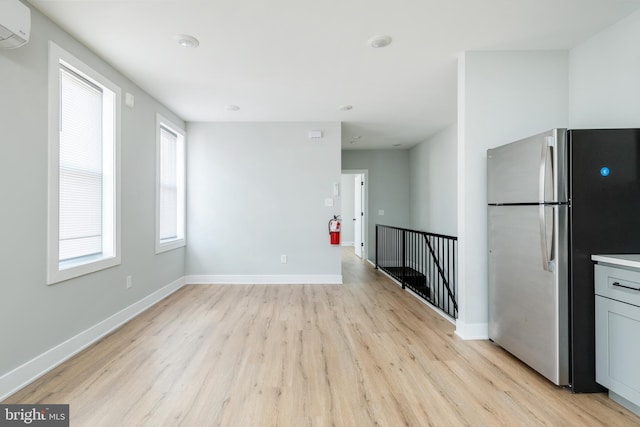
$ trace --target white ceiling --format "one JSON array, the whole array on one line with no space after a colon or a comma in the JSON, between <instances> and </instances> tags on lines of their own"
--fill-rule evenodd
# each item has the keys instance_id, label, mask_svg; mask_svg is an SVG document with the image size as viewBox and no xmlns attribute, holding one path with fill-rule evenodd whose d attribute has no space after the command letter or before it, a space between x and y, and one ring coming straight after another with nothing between
<instances>
[{"instance_id":1,"label":"white ceiling","mask_svg":"<svg viewBox=\"0 0 640 427\"><path fill-rule=\"evenodd\" d=\"M568 49L639 8L640 0L216 0L76 0L72 1L28 0L36 7L112 64L145 90L187 121L343 121L343 148L390 148L396 143L407 149L456 121L456 59L459 52L469 50ZM177 34L191 34L200 40L200 46L194 50L181 47L175 42ZM385 49L372 49L366 41L377 34L389 34L393 43ZM239 111L231 112L224 109L229 103L241 106ZM351 111L337 111L340 104L354 105ZM348 143L355 134L361 137L356 144Z\"/></svg>"}]
</instances>

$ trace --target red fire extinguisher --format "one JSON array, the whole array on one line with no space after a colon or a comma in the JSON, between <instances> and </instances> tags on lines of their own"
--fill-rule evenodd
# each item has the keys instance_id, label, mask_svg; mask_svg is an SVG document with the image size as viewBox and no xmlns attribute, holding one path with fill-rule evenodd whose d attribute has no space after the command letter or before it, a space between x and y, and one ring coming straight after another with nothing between
<instances>
[{"instance_id":1,"label":"red fire extinguisher","mask_svg":"<svg viewBox=\"0 0 640 427\"><path fill-rule=\"evenodd\" d=\"M341 225L340 221L339 216L334 215L332 220L330 220L328 225L330 237L330 243L333 245L340 245L340 231Z\"/></svg>"}]
</instances>

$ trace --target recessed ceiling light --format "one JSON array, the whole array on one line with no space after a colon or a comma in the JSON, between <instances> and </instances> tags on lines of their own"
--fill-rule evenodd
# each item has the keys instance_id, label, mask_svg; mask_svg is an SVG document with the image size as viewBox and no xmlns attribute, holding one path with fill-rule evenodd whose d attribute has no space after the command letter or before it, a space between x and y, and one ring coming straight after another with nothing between
<instances>
[{"instance_id":1,"label":"recessed ceiling light","mask_svg":"<svg viewBox=\"0 0 640 427\"><path fill-rule=\"evenodd\" d=\"M176 38L178 45L179 45L186 48L194 48L198 46L199 45L199 41L194 37L189 35L177 35Z\"/></svg>"},{"instance_id":2,"label":"recessed ceiling light","mask_svg":"<svg viewBox=\"0 0 640 427\"><path fill-rule=\"evenodd\" d=\"M236 105L230 105L232 104L224 106L226 107L223 108L228 111L237 111L241 108L240 107Z\"/></svg>"},{"instance_id":3,"label":"recessed ceiling light","mask_svg":"<svg viewBox=\"0 0 640 427\"><path fill-rule=\"evenodd\" d=\"M390 36L386 35L376 35L369 39L368 42L369 45L374 48L382 48L387 46L392 43L392 39Z\"/></svg>"},{"instance_id":4,"label":"recessed ceiling light","mask_svg":"<svg viewBox=\"0 0 640 427\"><path fill-rule=\"evenodd\" d=\"M353 106L346 104L344 105L340 105L338 108L338 110L343 111L348 111L352 109L353 107Z\"/></svg>"}]
</instances>

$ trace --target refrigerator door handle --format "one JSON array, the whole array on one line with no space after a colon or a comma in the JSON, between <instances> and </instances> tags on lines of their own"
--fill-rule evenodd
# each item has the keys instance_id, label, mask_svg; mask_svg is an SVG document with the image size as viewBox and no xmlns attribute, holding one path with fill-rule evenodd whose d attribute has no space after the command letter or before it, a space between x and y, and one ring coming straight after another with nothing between
<instances>
[{"instance_id":1,"label":"refrigerator door handle","mask_svg":"<svg viewBox=\"0 0 640 427\"><path fill-rule=\"evenodd\" d=\"M556 271L555 270L556 256L555 251L556 243L555 245L556 239L556 235L555 237L557 220L556 217L556 205L551 206L553 213L552 223L551 238L551 242L549 253L549 258L547 264L548 268L547 271L552 272ZM546 216L545 218L545 225L546 223Z\"/></svg>"},{"instance_id":2,"label":"refrigerator door handle","mask_svg":"<svg viewBox=\"0 0 640 427\"><path fill-rule=\"evenodd\" d=\"M548 245L546 229L546 214L545 210L547 206L544 204L540 204L539 207L540 239L541 247L542 264L545 271L553 272L555 268L554 255L553 245L551 249L552 250L548 250ZM552 235L551 240L554 241L555 227L555 221L552 221ZM553 210L556 207L551 206Z\"/></svg>"},{"instance_id":3,"label":"refrigerator door handle","mask_svg":"<svg viewBox=\"0 0 640 427\"><path fill-rule=\"evenodd\" d=\"M543 203L547 201L545 196L546 184L547 166L548 156L551 152L552 148L556 145L553 137L545 137L542 147L539 169L539 203ZM553 174L553 165L551 165Z\"/></svg>"},{"instance_id":4,"label":"refrigerator door handle","mask_svg":"<svg viewBox=\"0 0 640 427\"><path fill-rule=\"evenodd\" d=\"M543 269L550 272L554 271L553 253L549 254L546 229L545 197L547 165L548 156L554 146L554 137L545 137L544 144L542 144L542 148L539 169L539 204L540 239ZM555 231L555 220L552 224L552 242Z\"/></svg>"},{"instance_id":5,"label":"refrigerator door handle","mask_svg":"<svg viewBox=\"0 0 640 427\"><path fill-rule=\"evenodd\" d=\"M539 208L540 238L542 261L543 268L545 271L554 272L553 249L552 247L551 251L551 255L548 249L547 235L546 230L546 215L545 211L546 205L540 203ZM552 242L553 240L553 235L555 232L555 220L552 224Z\"/></svg>"},{"instance_id":6,"label":"refrigerator door handle","mask_svg":"<svg viewBox=\"0 0 640 427\"><path fill-rule=\"evenodd\" d=\"M539 200L538 198L539 203L544 203L545 199L545 183L546 173L547 155L549 148L545 139L545 144L542 144L542 150L539 167Z\"/></svg>"}]
</instances>

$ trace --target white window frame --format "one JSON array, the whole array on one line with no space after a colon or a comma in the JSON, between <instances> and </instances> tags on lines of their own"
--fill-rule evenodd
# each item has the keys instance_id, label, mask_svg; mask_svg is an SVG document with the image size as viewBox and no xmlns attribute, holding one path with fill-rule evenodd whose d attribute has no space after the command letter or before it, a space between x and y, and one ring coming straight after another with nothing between
<instances>
[{"instance_id":1,"label":"white window frame","mask_svg":"<svg viewBox=\"0 0 640 427\"><path fill-rule=\"evenodd\" d=\"M184 129L158 113L156 116L156 223L155 244L156 254L157 254L186 246L186 133ZM170 240L161 240L160 235L160 219L161 209L160 202L161 180L161 128L164 128L177 135L177 206L178 210L177 215L177 237Z\"/></svg>"},{"instance_id":2,"label":"white window frame","mask_svg":"<svg viewBox=\"0 0 640 427\"><path fill-rule=\"evenodd\" d=\"M70 53L49 40L49 64L48 77L49 103L48 107L49 117L48 200L48 223L47 284L53 284L121 264L121 220L120 197L121 191L120 168L120 157L121 89L109 80L94 70ZM104 99L106 110L112 111L112 126L105 126L103 133L108 135L113 142L106 154L104 158L103 172L108 178L105 192L109 195L112 202L109 208L103 211L103 248L108 246L108 250L104 251L102 255L94 255L63 262L59 261L59 173L60 119L60 68L61 64L96 85L115 95Z\"/></svg>"}]
</instances>

